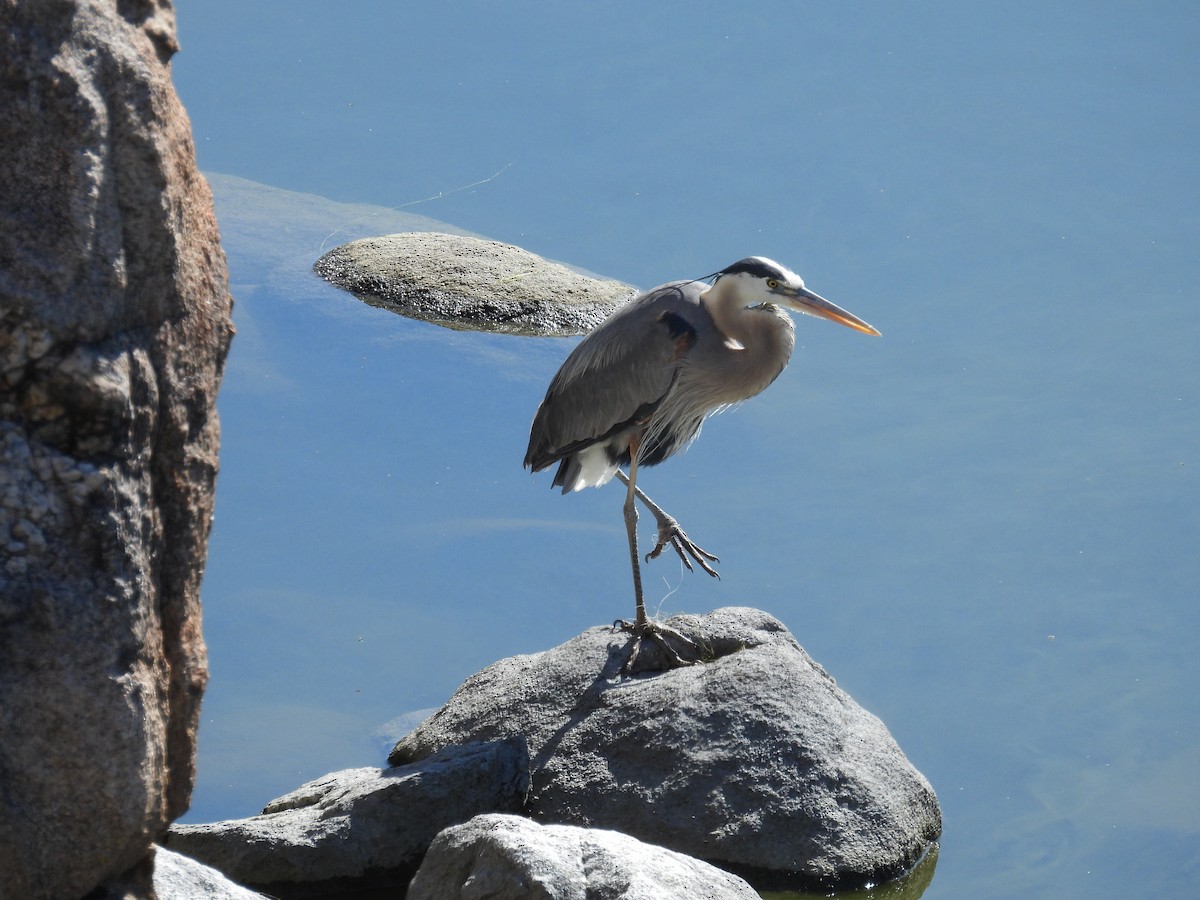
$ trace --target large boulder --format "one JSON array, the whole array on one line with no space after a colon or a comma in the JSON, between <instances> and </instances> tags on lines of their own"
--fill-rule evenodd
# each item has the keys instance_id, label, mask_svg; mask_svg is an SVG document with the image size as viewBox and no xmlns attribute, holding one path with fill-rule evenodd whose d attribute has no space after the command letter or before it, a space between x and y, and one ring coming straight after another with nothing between
<instances>
[{"instance_id":1,"label":"large boulder","mask_svg":"<svg viewBox=\"0 0 1200 900\"><path fill-rule=\"evenodd\" d=\"M274 896L314 896L402 887L410 878L438 831L485 812L522 810L529 786L528 753L523 739L518 736L502 741L451 747L420 762L392 769L364 768L336 772L309 783L267 805L260 816L211 824L173 825L167 840L170 849L207 863L237 881L257 887Z\"/></svg>"},{"instance_id":2,"label":"large boulder","mask_svg":"<svg viewBox=\"0 0 1200 900\"><path fill-rule=\"evenodd\" d=\"M856 704L773 617L753 609L722 609L705 616L678 616L667 623L702 648L703 662L657 674L620 675L629 651L627 636L596 627L552 650L501 660L468 679L444 707L397 744L388 760L394 764L415 761L456 743L524 734L531 757L532 784L527 814L538 820L614 829L745 874L756 884L787 883L815 886L859 885L896 876L912 866L940 834L940 809L929 783L908 761L881 722Z\"/></svg>"},{"instance_id":3,"label":"large boulder","mask_svg":"<svg viewBox=\"0 0 1200 900\"><path fill-rule=\"evenodd\" d=\"M79 897L107 882L113 892L150 892L150 845L191 802L199 704L208 673L201 631L199 589L212 511L218 444L215 396L232 333L227 275L208 187L196 168L189 122L170 83L169 59L176 50L174 13L167 0L121 3L87 0L28 3L0 1L0 408L0 857L0 894L24 898Z\"/></svg>"},{"instance_id":4,"label":"large boulder","mask_svg":"<svg viewBox=\"0 0 1200 900\"><path fill-rule=\"evenodd\" d=\"M744 880L693 858L642 842L618 832L563 825L542 825L518 816L494 814L477 817L464 824L447 829L436 838L408 890L407 900L460 900L465 897L485 897L491 900L527 900L532 897L559 900L758 900L759 896Z\"/></svg>"}]
</instances>

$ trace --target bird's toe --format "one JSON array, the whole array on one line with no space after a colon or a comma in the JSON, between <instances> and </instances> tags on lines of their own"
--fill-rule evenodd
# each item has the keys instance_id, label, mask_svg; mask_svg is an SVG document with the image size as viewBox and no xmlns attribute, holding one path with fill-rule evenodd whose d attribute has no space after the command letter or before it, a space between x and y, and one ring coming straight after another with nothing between
<instances>
[{"instance_id":1,"label":"bird's toe","mask_svg":"<svg viewBox=\"0 0 1200 900\"><path fill-rule=\"evenodd\" d=\"M631 639L628 655L620 670L623 675L631 675L649 671L662 671L695 665L700 659L701 651L696 643L673 628L648 621L641 625L617 619L613 629L631 633Z\"/></svg>"}]
</instances>

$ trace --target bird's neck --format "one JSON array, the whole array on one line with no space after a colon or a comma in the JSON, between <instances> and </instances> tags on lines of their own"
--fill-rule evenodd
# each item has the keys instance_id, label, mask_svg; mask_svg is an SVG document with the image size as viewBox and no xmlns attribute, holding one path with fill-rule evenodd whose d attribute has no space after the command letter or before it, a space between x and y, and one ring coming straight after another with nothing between
<instances>
[{"instance_id":1,"label":"bird's neck","mask_svg":"<svg viewBox=\"0 0 1200 900\"><path fill-rule=\"evenodd\" d=\"M766 387L776 378L789 361L794 345L794 325L789 315L778 306L767 304L748 307L730 291L722 290L723 282L719 281L704 293L702 300L714 323L725 339L725 346L732 351L727 359L733 367L744 370L743 376L750 396Z\"/></svg>"},{"instance_id":2,"label":"bird's neck","mask_svg":"<svg viewBox=\"0 0 1200 900\"><path fill-rule=\"evenodd\" d=\"M779 307L772 304L748 306L731 291L724 289L724 283L719 281L702 294L702 301L718 329L725 337L731 349L744 348L751 357L779 357L785 365L794 345L794 326L790 316Z\"/></svg>"}]
</instances>

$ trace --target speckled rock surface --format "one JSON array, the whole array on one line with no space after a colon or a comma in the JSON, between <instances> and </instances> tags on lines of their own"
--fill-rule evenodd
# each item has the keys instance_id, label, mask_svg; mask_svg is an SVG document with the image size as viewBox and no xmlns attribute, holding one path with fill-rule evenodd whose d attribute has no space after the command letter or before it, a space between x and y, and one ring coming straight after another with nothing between
<instances>
[{"instance_id":1,"label":"speckled rock surface","mask_svg":"<svg viewBox=\"0 0 1200 900\"><path fill-rule=\"evenodd\" d=\"M176 49L174 11L167 3L61 2L0 4L0 333L0 895L21 898L148 895L150 845L190 803L199 701L209 673L201 631L199 590L212 514L218 443L215 397L232 332L226 268L207 185L196 169L189 122L170 83L169 60Z\"/></svg>"},{"instance_id":2,"label":"speckled rock surface","mask_svg":"<svg viewBox=\"0 0 1200 900\"><path fill-rule=\"evenodd\" d=\"M481 816L442 832L435 840L409 888L408 900L460 900L465 897L485 897L491 900L525 900L531 896L559 900L759 900L759 895L744 880L693 858L642 842L615 831L560 825L541 825L518 816L493 814Z\"/></svg>"},{"instance_id":3,"label":"speckled rock surface","mask_svg":"<svg viewBox=\"0 0 1200 900\"><path fill-rule=\"evenodd\" d=\"M451 328L528 335L570 336L589 332L619 306L637 294L636 289L620 282L588 276L509 244L474 237L428 232L411 232L357 240L332 249L314 264L314 272L369 304Z\"/></svg>"},{"instance_id":4,"label":"speckled rock surface","mask_svg":"<svg viewBox=\"0 0 1200 900\"><path fill-rule=\"evenodd\" d=\"M702 647L703 663L660 673L624 677L619 672L628 652L628 636L597 627L549 651L502 660L468 678L446 705L398 743L389 758L393 764L421 758L450 744L522 734L528 740L533 781L526 814L538 820L613 829L744 874L755 886L784 882L812 886L857 886L903 874L928 850L941 831L940 807L928 782L905 757L881 721L860 707L808 656L782 624L759 610L729 607L703 616L677 616L667 623Z\"/></svg>"}]
</instances>

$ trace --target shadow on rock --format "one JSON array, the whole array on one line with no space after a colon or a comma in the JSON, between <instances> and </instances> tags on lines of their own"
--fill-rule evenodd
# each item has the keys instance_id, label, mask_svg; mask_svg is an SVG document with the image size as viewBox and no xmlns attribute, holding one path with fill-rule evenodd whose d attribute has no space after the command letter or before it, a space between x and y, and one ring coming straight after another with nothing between
<instances>
[{"instance_id":1,"label":"shadow on rock","mask_svg":"<svg viewBox=\"0 0 1200 900\"><path fill-rule=\"evenodd\" d=\"M722 609L705 616L677 616L667 623L701 647L703 662L657 674L619 675L627 637L596 627L552 650L501 660L469 678L442 709L397 744L388 761L411 762L461 742L524 735L531 755L531 790L526 814L538 820L610 829L751 875L752 880L827 888L879 883L911 869L941 833L940 809L931 786L906 758L882 723L854 702L773 617L754 609Z\"/></svg>"}]
</instances>

